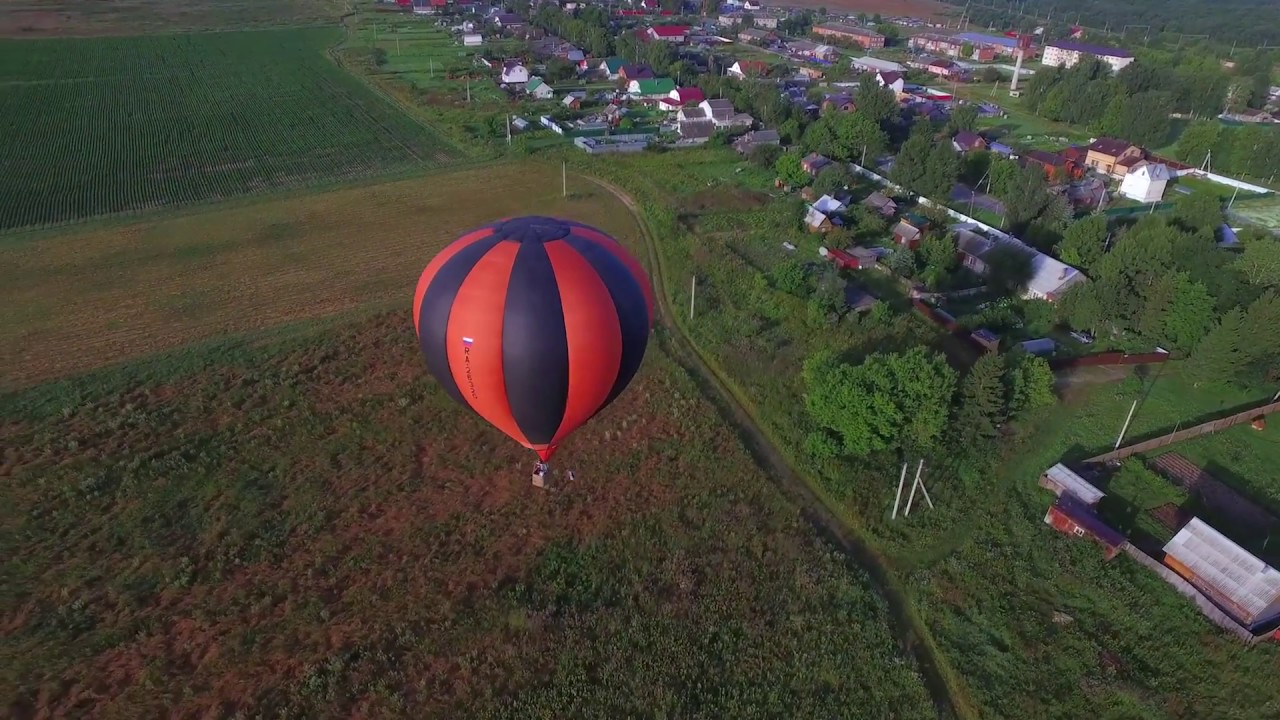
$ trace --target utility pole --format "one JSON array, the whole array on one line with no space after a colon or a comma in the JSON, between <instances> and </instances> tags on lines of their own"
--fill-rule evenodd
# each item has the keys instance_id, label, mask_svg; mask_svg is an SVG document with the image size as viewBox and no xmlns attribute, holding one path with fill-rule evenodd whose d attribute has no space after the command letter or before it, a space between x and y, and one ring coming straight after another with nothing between
<instances>
[{"instance_id":1,"label":"utility pole","mask_svg":"<svg viewBox=\"0 0 1280 720\"><path fill-rule=\"evenodd\" d=\"M1113 447L1113 451L1118 449L1128 428L1139 401L1138 400L1134 400L1124 424L1121 429L1119 434Z\"/></svg>"},{"instance_id":2,"label":"utility pole","mask_svg":"<svg viewBox=\"0 0 1280 720\"><path fill-rule=\"evenodd\" d=\"M508 146L510 146L512 141L511 130L511 118L510 113L506 113L506 137ZM469 91L468 94L469 97Z\"/></svg>"},{"instance_id":3,"label":"utility pole","mask_svg":"<svg viewBox=\"0 0 1280 720\"><path fill-rule=\"evenodd\" d=\"M905 477L907 470L907 462L904 461L901 471L893 509L891 519L896 519L901 499L902 492L905 481Z\"/></svg>"},{"instance_id":4,"label":"utility pole","mask_svg":"<svg viewBox=\"0 0 1280 720\"><path fill-rule=\"evenodd\" d=\"M396 55L399 56L400 54L400 28L398 25L396 28Z\"/></svg>"},{"instance_id":5,"label":"utility pole","mask_svg":"<svg viewBox=\"0 0 1280 720\"><path fill-rule=\"evenodd\" d=\"M904 512L904 518L909 516L910 510L912 506L916 488L920 483L920 477L923 465L923 457L919 462L917 470Z\"/></svg>"},{"instance_id":6,"label":"utility pole","mask_svg":"<svg viewBox=\"0 0 1280 720\"><path fill-rule=\"evenodd\" d=\"M690 321L693 320L695 311L696 293L696 275L691 278L691 289L690 312Z\"/></svg>"},{"instance_id":7,"label":"utility pole","mask_svg":"<svg viewBox=\"0 0 1280 720\"><path fill-rule=\"evenodd\" d=\"M466 83L467 100L468 106L471 101L471 96L469 82L469 78L468 76ZM508 113L507 123L508 121L508 138L510 141L510 126L509 128L510 121L510 117Z\"/></svg>"},{"instance_id":8,"label":"utility pole","mask_svg":"<svg viewBox=\"0 0 1280 720\"><path fill-rule=\"evenodd\" d=\"M1237 186L1228 204L1227 208L1228 212L1232 207L1235 201L1239 191L1239 187Z\"/></svg>"},{"instance_id":9,"label":"utility pole","mask_svg":"<svg viewBox=\"0 0 1280 720\"><path fill-rule=\"evenodd\" d=\"M567 162L562 162L562 195L567 198Z\"/></svg>"}]
</instances>

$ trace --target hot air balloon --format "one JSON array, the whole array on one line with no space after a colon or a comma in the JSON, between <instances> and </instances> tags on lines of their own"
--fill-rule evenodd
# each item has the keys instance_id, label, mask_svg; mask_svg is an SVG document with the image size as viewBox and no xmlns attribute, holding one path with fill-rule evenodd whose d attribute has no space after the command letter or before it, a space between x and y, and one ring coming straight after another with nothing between
<instances>
[{"instance_id":1,"label":"hot air balloon","mask_svg":"<svg viewBox=\"0 0 1280 720\"><path fill-rule=\"evenodd\" d=\"M535 484L561 441L622 394L642 362L653 320L653 299L648 276L638 262L615 240L598 229L576 222L548 217L532 216L501 220L462 235L429 262L417 284L413 307L415 327L428 370L455 401L470 409L499 430L539 455Z\"/></svg>"}]
</instances>

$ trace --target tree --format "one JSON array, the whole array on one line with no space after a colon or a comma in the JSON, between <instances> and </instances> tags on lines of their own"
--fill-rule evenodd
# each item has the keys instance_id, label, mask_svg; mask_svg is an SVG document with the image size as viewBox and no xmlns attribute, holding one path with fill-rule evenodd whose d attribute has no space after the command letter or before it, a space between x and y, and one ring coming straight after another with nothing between
<instances>
[{"instance_id":1,"label":"tree","mask_svg":"<svg viewBox=\"0 0 1280 720\"><path fill-rule=\"evenodd\" d=\"M890 270L899 276L905 278L909 278L914 277L917 269L917 264L915 254L910 248L904 247L897 247L888 254L886 263Z\"/></svg>"},{"instance_id":2,"label":"tree","mask_svg":"<svg viewBox=\"0 0 1280 720\"><path fill-rule=\"evenodd\" d=\"M774 165L778 177L786 184L795 187L806 185L810 178L808 172L803 168L801 159L797 153L782 153Z\"/></svg>"},{"instance_id":3,"label":"tree","mask_svg":"<svg viewBox=\"0 0 1280 720\"><path fill-rule=\"evenodd\" d=\"M947 134L952 135L960 131L974 131L977 126L977 122L979 115L977 106L970 104L965 104L954 107L952 111L947 124Z\"/></svg>"},{"instance_id":4,"label":"tree","mask_svg":"<svg viewBox=\"0 0 1280 720\"><path fill-rule=\"evenodd\" d=\"M987 281L988 285L1005 294L1020 295L1033 275L1032 256L1028 251L1011 243L1001 243L984 255L984 262L988 266Z\"/></svg>"},{"instance_id":5,"label":"tree","mask_svg":"<svg viewBox=\"0 0 1280 720\"><path fill-rule=\"evenodd\" d=\"M860 162L864 154L871 158L878 157L888 146L888 138L876 123L860 113L829 113L810 125L803 138L803 145L810 151L819 153L837 160Z\"/></svg>"},{"instance_id":6,"label":"tree","mask_svg":"<svg viewBox=\"0 0 1280 720\"><path fill-rule=\"evenodd\" d=\"M1214 299L1208 292L1203 284L1191 280L1186 273L1179 273L1174 276L1174 293L1164 325L1165 340L1176 349L1189 352L1201 341L1212 326L1215 315Z\"/></svg>"},{"instance_id":7,"label":"tree","mask_svg":"<svg viewBox=\"0 0 1280 720\"><path fill-rule=\"evenodd\" d=\"M1280 286L1280 241L1265 231L1250 229L1241 232L1243 251L1233 265L1250 283L1263 288L1269 288Z\"/></svg>"},{"instance_id":8,"label":"tree","mask_svg":"<svg viewBox=\"0 0 1280 720\"><path fill-rule=\"evenodd\" d=\"M1242 331L1243 337L1248 339L1247 352L1251 364L1269 373L1275 374L1280 366L1280 295L1275 291L1269 291L1251 303L1247 310Z\"/></svg>"},{"instance_id":9,"label":"tree","mask_svg":"<svg viewBox=\"0 0 1280 720\"><path fill-rule=\"evenodd\" d=\"M1010 413L1014 415L1041 407L1051 406L1056 400L1053 392L1054 376L1046 359L1020 351L1016 351L1008 357L1009 370L1006 376L1006 388Z\"/></svg>"},{"instance_id":10,"label":"tree","mask_svg":"<svg viewBox=\"0 0 1280 720\"><path fill-rule=\"evenodd\" d=\"M1243 332L1245 316L1241 309L1235 307L1224 315L1218 323L1204 338L1183 366L1185 374L1198 384L1205 383L1210 384L1228 382L1234 379L1246 365L1249 359L1245 349Z\"/></svg>"},{"instance_id":11,"label":"tree","mask_svg":"<svg viewBox=\"0 0 1280 720\"><path fill-rule=\"evenodd\" d=\"M805 361L803 375L806 388L805 403L810 414L820 426L834 431L842 440L844 453L859 456L889 450L923 452L935 446L947 424L947 413L955 388L955 374L941 355L918 347L903 353L871 354L858 366L840 362L829 350L819 353Z\"/></svg>"},{"instance_id":12,"label":"tree","mask_svg":"<svg viewBox=\"0 0 1280 720\"><path fill-rule=\"evenodd\" d=\"M791 295L800 296L806 295L809 288L807 274L802 264L795 260L790 259L776 265L770 274L774 287L780 291Z\"/></svg>"},{"instance_id":13,"label":"tree","mask_svg":"<svg viewBox=\"0 0 1280 720\"><path fill-rule=\"evenodd\" d=\"M854 178L848 167L841 163L836 163L821 170L813 183L814 192L819 195L830 195L854 182Z\"/></svg>"},{"instance_id":14,"label":"tree","mask_svg":"<svg viewBox=\"0 0 1280 720\"><path fill-rule=\"evenodd\" d=\"M934 145L927 158L924 175L917 180L917 185L912 188L922 195L934 199L939 202L944 202L949 199L960 173L960 157L949 144L940 142Z\"/></svg>"},{"instance_id":15,"label":"tree","mask_svg":"<svg viewBox=\"0 0 1280 720\"><path fill-rule=\"evenodd\" d=\"M1203 165L1211 150L1217 146L1221 133L1221 124L1215 120L1198 120L1191 123L1183 132L1179 138L1175 149L1177 157L1186 162L1198 167Z\"/></svg>"},{"instance_id":16,"label":"tree","mask_svg":"<svg viewBox=\"0 0 1280 720\"><path fill-rule=\"evenodd\" d=\"M1087 272L1103 256L1107 232L1107 218L1102 215L1092 215L1069 224L1058 248L1059 257L1064 263L1081 269Z\"/></svg>"},{"instance_id":17,"label":"tree","mask_svg":"<svg viewBox=\"0 0 1280 720\"><path fill-rule=\"evenodd\" d=\"M992 173L993 181L997 180L996 175L996 166L1001 167L1001 173L1007 176L998 180L1003 187L993 184L993 190L1006 209L1006 219L1010 227L1020 231L1030 221L1040 215L1050 201L1047 183L1044 174L1039 167L1033 164L1021 169L1010 161L1003 160L993 164ZM1010 164L1014 165L1012 171L1005 170Z\"/></svg>"},{"instance_id":18,"label":"tree","mask_svg":"<svg viewBox=\"0 0 1280 720\"><path fill-rule=\"evenodd\" d=\"M955 244L947 233L929 233L924 239L920 246L920 254L928 268L932 268L936 271L943 274L949 273L955 266L957 262Z\"/></svg>"},{"instance_id":19,"label":"tree","mask_svg":"<svg viewBox=\"0 0 1280 720\"><path fill-rule=\"evenodd\" d=\"M960 384L953 425L958 449L971 449L982 441L998 436L998 427L1006 418L1007 406L1005 398L1004 379L1005 368L1003 356L998 353L987 353L978 359Z\"/></svg>"},{"instance_id":20,"label":"tree","mask_svg":"<svg viewBox=\"0 0 1280 720\"><path fill-rule=\"evenodd\" d=\"M998 69L993 66L988 65L983 67L979 74L979 81L985 83L995 83L1000 81L1002 76Z\"/></svg>"},{"instance_id":21,"label":"tree","mask_svg":"<svg viewBox=\"0 0 1280 720\"><path fill-rule=\"evenodd\" d=\"M891 172L893 178L898 184L917 192L922 180L928 172L927 167L933 144L932 131L927 122L919 122L913 126L909 137L903 144L895 159Z\"/></svg>"},{"instance_id":22,"label":"tree","mask_svg":"<svg viewBox=\"0 0 1280 720\"><path fill-rule=\"evenodd\" d=\"M749 152L749 160L754 165L765 168L773 168L784 151L779 145L769 144L756 146Z\"/></svg>"},{"instance_id":23,"label":"tree","mask_svg":"<svg viewBox=\"0 0 1280 720\"><path fill-rule=\"evenodd\" d=\"M865 74L860 79L859 87L853 98L858 114L864 114L883 128L889 123L898 119L900 115L900 108L894 93L890 88L880 86L872 74Z\"/></svg>"},{"instance_id":24,"label":"tree","mask_svg":"<svg viewBox=\"0 0 1280 720\"><path fill-rule=\"evenodd\" d=\"M1206 234L1211 237L1222 222L1222 212L1221 203L1217 196L1210 192L1201 191L1180 197L1175 203L1173 217L1175 223L1189 232Z\"/></svg>"}]
</instances>

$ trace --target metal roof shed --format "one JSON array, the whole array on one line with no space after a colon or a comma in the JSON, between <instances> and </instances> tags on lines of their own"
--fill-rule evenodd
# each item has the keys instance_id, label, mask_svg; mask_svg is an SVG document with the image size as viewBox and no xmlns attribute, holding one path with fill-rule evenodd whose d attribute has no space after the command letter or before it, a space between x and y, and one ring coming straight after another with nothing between
<instances>
[{"instance_id":1,"label":"metal roof shed","mask_svg":"<svg viewBox=\"0 0 1280 720\"><path fill-rule=\"evenodd\" d=\"M1058 463L1045 471L1041 477L1040 485L1054 492L1056 496L1071 495L1089 506L1095 505L1105 496L1103 492L1062 463Z\"/></svg>"},{"instance_id":2,"label":"metal roof shed","mask_svg":"<svg viewBox=\"0 0 1280 720\"><path fill-rule=\"evenodd\" d=\"M1280 572L1248 552L1199 519L1194 517L1164 548L1166 564L1200 589L1226 612L1251 629L1280 617Z\"/></svg>"}]
</instances>

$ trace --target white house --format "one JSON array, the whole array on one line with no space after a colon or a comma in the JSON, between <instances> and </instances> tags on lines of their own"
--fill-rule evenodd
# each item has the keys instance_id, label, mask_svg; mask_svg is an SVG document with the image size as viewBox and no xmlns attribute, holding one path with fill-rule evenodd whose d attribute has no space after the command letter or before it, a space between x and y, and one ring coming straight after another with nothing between
<instances>
[{"instance_id":1,"label":"white house","mask_svg":"<svg viewBox=\"0 0 1280 720\"><path fill-rule=\"evenodd\" d=\"M1023 299L1040 299L1055 303L1070 287L1087 281L1087 277L1078 270L1032 248L1011 236L990 239L973 231L974 225L961 223L951 227L957 231L956 244L964 265L979 275L984 275L990 270L987 261L988 254L1000 246L1030 255L1032 275L1023 292Z\"/></svg>"},{"instance_id":2,"label":"white house","mask_svg":"<svg viewBox=\"0 0 1280 720\"><path fill-rule=\"evenodd\" d=\"M856 58L851 61L851 65L854 69L867 72L903 72L907 69L902 64L869 56Z\"/></svg>"},{"instance_id":3,"label":"white house","mask_svg":"<svg viewBox=\"0 0 1280 720\"><path fill-rule=\"evenodd\" d=\"M483 36L480 34L470 33L463 35L462 39L465 47L477 47L483 45Z\"/></svg>"},{"instance_id":4,"label":"white house","mask_svg":"<svg viewBox=\"0 0 1280 720\"><path fill-rule=\"evenodd\" d=\"M1120 186L1119 193L1128 198L1144 203L1153 203L1158 202L1163 198L1167 184L1173 173L1164 164L1145 162L1128 171L1125 176Z\"/></svg>"},{"instance_id":5,"label":"white house","mask_svg":"<svg viewBox=\"0 0 1280 720\"><path fill-rule=\"evenodd\" d=\"M893 71L887 71L885 72L877 72L875 76L878 84L882 87L886 87L892 90L896 93L903 93L905 86L905 81L901 73Z\"/></svg>"},{"instance_id":6,"label":"white house","mask_svg":"<svg viewBox=\"0 0 1280 720\"><path fill-rule=\"evenodd\" d=\"M726 71L729 76L739 79L743 79L761 77L767 73L768 68L767 64L762 61L737 61Z\"/></svg>"},{"instance_id":7,"label":"white house","mask_svg":"<svg viewBox=\"0 0 1280 720\"><path fill-rule=\"evenodd\" d=\"M748 114L736 112L731 100L721 99L708 99L701 102L698 107L706 118L711 119L717 127L723 128L728 127L748 127L754 122L754 118Z\"/></svg>"},{"instance_id":8,"label":"white house","mask_svg":"<svg viewBox=\"0 0 1280 720\"><path fill-rule=\"evenodd\" d=\"M537 99L551 99L554 95L553 89L539 77L535 76L530 79L526 85L526 91Z\"/></svg>"},{"instance_id":9,"label":"white house","mask_svg":"<svg viewBox=\"0 0 1280 720\"><path fill-rule=\"evenodd\" d=\"M500 81L503 84L521 84L528 83L530 79L529 73L526 67L518 61L513 60L509 60L504 63Z\"/></svg>"},{"instance_id":10,"label":"white house","mask_svg":"<svg viewBox=\"0 0 1280 720\"><path fill-rule=\"evenodd\" d=\"M1089 45L1068 40L1052 42L1045 46L1041 61L1044 66L1051 66L1072 67L1084 57L1096 57L1116 72L1134 61L1133 54L1123 49L1111 48Z\"/></svg>"}]
</instances>

